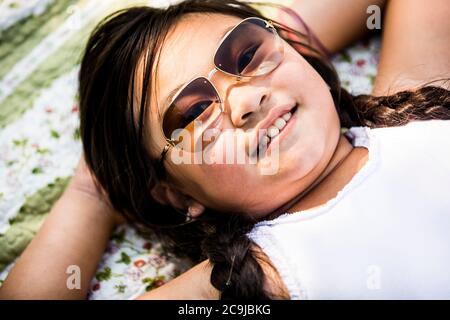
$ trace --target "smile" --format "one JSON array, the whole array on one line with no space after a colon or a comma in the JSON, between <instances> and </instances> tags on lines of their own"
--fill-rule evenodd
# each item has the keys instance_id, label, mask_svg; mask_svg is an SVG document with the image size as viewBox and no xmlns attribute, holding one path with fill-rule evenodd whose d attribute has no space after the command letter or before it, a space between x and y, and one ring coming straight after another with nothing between
<instances>
[{"instance_id":1,"label":"smile","mask_svg":"<svg viewBox=\"0 0 450 320\"><path fill-rule=\"evenodd\" d=\"M269 149L270 144L283 132L288 125L296 111L299 109L297 103L293 108L284 114L274 120L274 121L267 129L267 134L262 137L259 143L258 148L258 152L259 156L263 156L259 153Z\"/></svg>"}]
</instances>

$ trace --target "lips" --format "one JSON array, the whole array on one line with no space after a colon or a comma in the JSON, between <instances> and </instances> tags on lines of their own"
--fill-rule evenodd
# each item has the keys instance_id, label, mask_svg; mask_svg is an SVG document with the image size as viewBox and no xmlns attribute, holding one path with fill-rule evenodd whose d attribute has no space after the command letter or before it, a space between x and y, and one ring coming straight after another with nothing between
<instances>
[{"instance_id":1,"label":"lips","mask_svg":"<svg viewBox=\"0 0 450 320\"><path fill-rule=\"evenodd\" d=\"M256 131L257 139L258 143L255 149L252 149L251 156L255 157L257 154L259 159L262 155L268 148L271 142L285 129L292 117L298 109L298 103L293 106L289 107L281 107L272 111L264 122L260 125Z\"/></svg>"},{"instance_id":2,"label":"lips","mask_svg":"<svg viewBox=\"0 0 450 320\"><path fill-rule=\"evenodd\" d=\"M284 128L287 124L290 119L291 119L293 112L295 112L295 106L293 109L281 116L276 119L273 124L269 127L267 131L267 135L269 139L272 139L279 135L279 134Z\"/></svg>"}]
</instances>

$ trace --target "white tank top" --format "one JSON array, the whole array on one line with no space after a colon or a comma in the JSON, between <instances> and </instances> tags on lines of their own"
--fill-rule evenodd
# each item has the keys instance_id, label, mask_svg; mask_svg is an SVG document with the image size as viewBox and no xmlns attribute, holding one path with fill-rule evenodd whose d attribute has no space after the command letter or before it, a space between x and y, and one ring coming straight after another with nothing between
<instances>
[{"instance_id":1,"label":"white tank top","mask_svg":"<svg viewBox=\"0 0 450 320\"><path fill-rule=\"evenodd\" d=\"M401 127L373 129L362 127L351 128L346 135L355 147L362 146L369 149L369 158L365 165L337 195L323 206L313 209L282 215L272 220L259 222L247 235L262 248L277 269L289 292L292 299L450 299L450 121L434 120L430 121L413 122Z\"/></svg>"}]
</instances>

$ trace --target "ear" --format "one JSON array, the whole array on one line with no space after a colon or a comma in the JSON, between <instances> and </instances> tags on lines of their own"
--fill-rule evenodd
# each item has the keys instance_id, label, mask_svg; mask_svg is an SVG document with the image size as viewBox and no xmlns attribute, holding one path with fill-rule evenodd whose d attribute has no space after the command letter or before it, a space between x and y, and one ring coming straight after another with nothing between
<instances>
[{"instance_id":1,"label":"ear","mask_svg":"<svg viewBox=\"0 0 450 320\"><path fill-rule=\"evenodd\" d=\"M158 202L164 205L170 205L180 210L190 214L191 218L195 218L199 216L205 211L205 207L199 202L195 200L191 197L183 193L178 189L172 186L166 182L160 182L152 188L151 193L152 197Z\"/></svg>"},{"instance_id":2,"label":"ear","mask_svg":"<svg viewBox=\"0 0 450 320\"><path fill-rule=\"evenodd\" d=\"M194 200L191 197L190 203L188 209L188 211L191 217L195 219L196 218L200 216L205 210L206 209L204 205L199 202Z\"/></svg>"}]
</instances>

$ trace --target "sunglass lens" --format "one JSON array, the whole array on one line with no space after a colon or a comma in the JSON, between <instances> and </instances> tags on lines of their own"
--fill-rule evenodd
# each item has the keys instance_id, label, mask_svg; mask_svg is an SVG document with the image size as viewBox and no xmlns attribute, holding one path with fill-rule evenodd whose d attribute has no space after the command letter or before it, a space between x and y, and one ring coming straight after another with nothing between
<instances>
[{"instance_id":1,"label":"sunglass lens","mask_svg":"<svg viewBox=\"0 0 450 320\"><path fill-rule=\"evenodd\" d=\"M182 130L191 126L195 119L205 123L209 121L211 117L214 117L217 112L217 107L220 103L220 99L216 90L208 79L202 77L194 80L185 87L169 107L163 120L163 130L166 138L176 141Z\"/></svg>"},{"instance_id":2,"label":"sunglass lens","mask_svg":"<svg viewBox=\"0 0 450 320\"><path fill-rule=\"evenodd\" d=\"M225 38L218 50L214 58L214 62L217 68L227 73L238 76L257 76L266 74L272 71L281 63L283 56L283 47L280 39L273 28L269 27L265 21L257 18L252 18L243 21Z\"/></svg>"}]
</instances>

